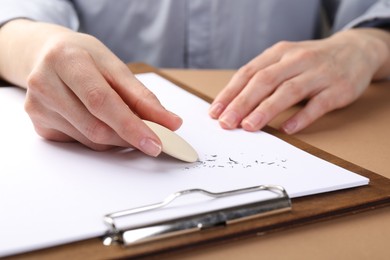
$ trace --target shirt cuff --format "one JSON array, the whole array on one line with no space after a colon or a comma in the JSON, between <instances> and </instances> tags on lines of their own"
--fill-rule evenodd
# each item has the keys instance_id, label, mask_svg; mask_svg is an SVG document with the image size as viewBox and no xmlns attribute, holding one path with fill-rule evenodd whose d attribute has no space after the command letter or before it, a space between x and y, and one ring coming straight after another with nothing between
<instances>
[{"instance_id":1,"label":"shirt cuff","mask_svg":"<svg viewBox=\"0 0 390 260\"><path fill-rule=\"evenodd\" d=\"M53 0L48 1L46 0L31 0L27 1L19 0L4 0L1 2L0 13L0 27L7 22L14 19L23 18L38 21L52 23L60 25L71 29L77 31L79 28L79 22L77 14L73 6L69 1Z\"/></svg>"},{"instance_id":2,"label":"shirt cuff","mask_svg":"<svg viewBox=\"0 0 390 260\"><path fill-rule=\"evenodd\" d=\"M390 27L390 1L388 0L383 0L385 1L380 1L367 10L367 12L361 16L353 20L343 27L341 30L352 29L350 28L366 27L370 27L383 28Z\"/></svg>"}]
</instances>

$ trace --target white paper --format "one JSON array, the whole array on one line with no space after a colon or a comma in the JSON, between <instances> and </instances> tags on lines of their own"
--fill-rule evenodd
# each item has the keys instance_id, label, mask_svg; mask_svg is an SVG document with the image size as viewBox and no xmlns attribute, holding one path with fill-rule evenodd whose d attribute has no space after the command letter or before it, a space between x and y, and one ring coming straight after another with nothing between
<instances>
[{"instance_id":1,"label":"white paper","mask_svg":"<svg viewBox=\"0 0 390 260\"><path fill-rule=\"evenodd\" d=\"M213 192L217 192L266 184L280 185L285 187L291 198L369 184L368 179L313 156L275 137L264 132L251 133L240 130L229 131L221 129L216 121L209 118L207 112L209 104L183 90L157 75L152 73L138 75L139 79L157 95L163 105L183 118L184 124L177 132L198 150L200 162L190 164L179 161L164 155L154 159L134 150L115 150L104 152L96 152L74 143L58 143L44 140L37 135L28 116L24 111L23 106L25 91L15 88L0 88L0 118L1 122L0 135L0 232L1 236L0 256L8 255L85 239L102 235L107 230L102 219L104 215L113 212L159 202L173 192L194 188L202 188ZM195 197L196 203L189 205L179 201L171 209L133 219L133 224L151 222L162 218L185 215L242 202L232 198L225 202ZM253 194L247 200L254 200L266 195Z\"/></svg>"}]
</instances>

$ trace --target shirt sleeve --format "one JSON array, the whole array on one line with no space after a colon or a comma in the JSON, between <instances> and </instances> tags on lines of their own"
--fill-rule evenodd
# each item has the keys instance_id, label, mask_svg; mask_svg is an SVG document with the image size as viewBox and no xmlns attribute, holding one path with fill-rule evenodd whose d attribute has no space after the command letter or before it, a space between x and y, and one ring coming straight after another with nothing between
<instances>
[{"instance_id":1,"label":"shirt sleeve","mask_svg":"<svg viewBox=\"0 0 390 260\"><path fill-rule=\"evenodd\" d=\"M380 0L373 4L362 14L346 23L339 22L335 27L335 31L342 30L359 27L374 27L381 28L390 27L390 0Z\"/></svg>"},{"instance_id":2,"label":"shirt sleeve","mask_svg":"<svg viewBox=\"0 0 390 260\"><path fill-rule=\"evenodd\" d=\"M73 30L78 30L79 26L79 20L75 9L71 1L63 0L0 0L0 27L7 22L11 20L19 18L24 18L44 22L52 23L67 27Z\"/></svg>"}]
</instances>

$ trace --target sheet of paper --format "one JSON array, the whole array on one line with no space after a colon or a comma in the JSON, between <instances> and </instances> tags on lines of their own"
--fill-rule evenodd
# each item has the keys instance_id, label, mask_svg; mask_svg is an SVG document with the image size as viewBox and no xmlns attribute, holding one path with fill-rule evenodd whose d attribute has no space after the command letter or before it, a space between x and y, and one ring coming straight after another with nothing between
<instances>
[{"instance_id":1,"label":"sheet of paper","mask_svg":"<svg viewBox=\"0 0 390 260\"><path fill-rule=\"evenodd\" d=\"M104 152L95 152L75 143L60 143L43 140L35 132L31 122L23 107L25 91L15 88L0 88L0 118L1 122L0 135L0 228L1 232L0 256L8 255L70 242L102 235L107 230L101 218L107 213L159 202L173 192L193 188L201 188L216 192L265 184L272 184L284 186L291 197L295 197L353 187L368 184L368 179L315 157L273 136L263 132L251 133L240 130L228 131L221 129L216 121L209 118L207 112L209 104L183 90L157 75L152 73L138 75L139 79L156 94L165 107L181 116L184 120L184 125L176 132L194 146L200 157L199 162L188 164L163 155L158 158L151 158L137 151L120 149ZM133 219L132 224L147 223L173 216L181 216L226 206L226 202L215 200L197 198L191 206L182 202L168 210ZM245 200L252 200L268 197L263 194L253 194ZM232 198L227 203L231 205L243 202Z\"/></svg>"}]
</instances>

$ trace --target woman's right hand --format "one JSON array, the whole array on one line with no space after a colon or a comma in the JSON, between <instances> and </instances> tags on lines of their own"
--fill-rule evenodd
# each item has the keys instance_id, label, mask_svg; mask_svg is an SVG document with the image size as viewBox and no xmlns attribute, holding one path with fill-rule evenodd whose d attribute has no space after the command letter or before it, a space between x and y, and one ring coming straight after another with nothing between
<instances>
[{"instance_id":1,"label":"woman's right hand","mask_svg":"<svg viewBox=\"0 0 390 260\"><path fill-rule=\"evenodd\" d=\"M15 20L9 22L0 29L0 76L17 85L27 88L25 108L31 119L38 134L47 139L66 142L75 140L95 150L104 150L113 146L134 147L151 156L157 156L161 151L161 140L142 122L141 118L161 124L172 130L179 128L182 122L181 118L165 109L154 95L137 80L125 64L97 39L89 35L75 32L59 26L25 20Z\"/></svg>"}]
</instances>

